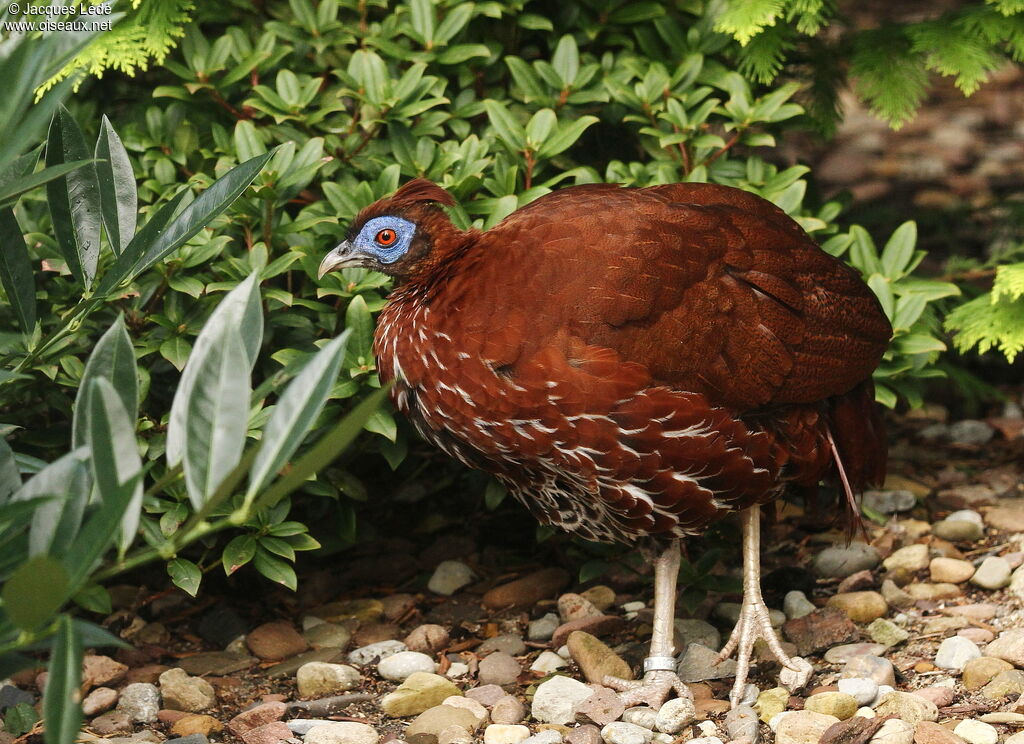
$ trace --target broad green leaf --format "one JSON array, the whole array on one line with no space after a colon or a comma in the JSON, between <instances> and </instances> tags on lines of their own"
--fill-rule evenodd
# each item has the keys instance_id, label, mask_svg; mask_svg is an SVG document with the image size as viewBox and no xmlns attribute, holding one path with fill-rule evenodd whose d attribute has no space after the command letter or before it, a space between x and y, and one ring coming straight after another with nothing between
<instances>
[{"instance_id":1,"label":"broad green leaf","mask_svg":"<svg viewBox=\"0 0 1024 744\"><path fill-rule=\"evenodd\" d=\"M597 117L591 116L582 116L574 121L561 124L555 134L547 138L541 147L538 154L543 158L551 158L572 146L582 135L585 130L598 121Z\"/></svg>"},{"instance_id":2,"label":"broad green leaf","mask_svg":"<svg viewBox=\"0 0 1024 744\"><path fill-rule=\"evenodd\" d=\"M5 440L0 436L0 505L7 503L11 496L23 486L15 454Z\"/></svg>"},{"instance_id":3,"label":"broad green leaf","mask_svg":"<svg viewBox=\"0 0 1024 744\"><path fill-rule=\"evenodd\" d=\"M241 459L245 441L251 385L249 375L250 367L239 334L231 327L222 327L220 337L201 356L195 355L188 365L196 369L193 386L184 405L183 437L185 445L183 455L185 482L190 500L197 511L203 506Z\"/></svg>"},{"instance_id":4,"label":"broad green leaf","mask_svg":"<svg viewBox=\"0 0 1024 744\"><path fill-rule=\"evenodd\" d=\"M858 268L864 275L880 274L882 270L875 245L869 233L859 225L854 225L849 232L854 239L850 247L850 259L854 266Z\"/></svg>"},{"instance_id":5,"label":"broad green leaf","mask_svg":"<svg viewBox=\"0 0 1024 744\"><path fill-rule=\"evenodd\" d=\"M25 631L34 631L50 620L67 600L69 595L68 576L63 566L55 559L46 555L38 555L21 564L5 583L0 594L7 617L19 628Z\"/></svg>"},{"instance_id":6,"label":"broad green leaf","mask_svg":"<svg viewBox=\"0 0 1024 744\"><path fill-rule=\"evenodd\" d=\"M252 562L257 571L272 581L295 591L297 587L297 579L294 569L284 560L272 554L262 547L258 547Z\"/></svg>"},{"instance_id":7,"label":"broad green leaf","mask_svg":"<svg viewBox=\"0 0 1024 744\"><path fill-rule=\"evenodd\" d=\"M157 227L154 231L141 230L126 247L109 272L110 279L104 278L98 294L108 292L124 280L136 276L168 255L193 237L215 217L224 211L251 183L274 154L270 151L238 165L213 183L164 228Z\"/></svg>"},{"instance_id":8,"label":"broad green leaf","mask_svg":"<svg viewBox=\"0 0 1024 744\"><path fill-rule=\"evenodd\" d=\"M551 64L561 80L563 89L571 87L576 79L579 69L579 51L575 40L573 36L566 34L559 41L552 56Z\"/></svg>"},{"instance_id":9,"label":"broad green leaf","mask_svg":"<svg viewBox=\"0 0 1024 744\"><path fill-rule=\"evenodd\" d=\"M867 280L868 285L876 295L888 319L892 322L894 317L894 305L895 301L890 282L885 277L878 273L873 273Z\"/></svg>"},{"instance_id":10,"label":"broad green leaf","mask_svg":"<svg viewBox=\"0 0 1024 744\"><path fill-rule=\"evenodd\" d=\"M485 99L484 105L491 123L500 139L511 149L518 151L526 147L526 137L524 127L519 124L505 105L493 99Z\"/></svg>"},{"instance_id":11,"label":"broad green leaf","mask_svg":"<svg viewBox=\"0 0 1024 744\"><path fill-rule=\"evenodd\" d=\"M438 26L434 34L434 41L439 45L447 44L450 40L464 28L471 18L474 10L474 4L470 2L464 2L456 5L448 10L444 18Z\"/></svg>"},{"instance_id":12,"label":"broad green leaf","mask_svg":"<svg viewBox=\"0 0 1024 744\"><path fill-rule=\"evenodd\" d=\"M250 474L250 484L245 499L250 499L267 484L284 465L301 443L321 411L336 380L343 360L350 331L346 331L323 347L291 382L279 399L263 432L260 448Z\"/></svg>"},{"instance_id":13,"label":"broad green leaf","mask_svg":"<svg viewBox=\"0 0 1024 744\"><path fill-rule=\"evenodd\" d=\"M47 183L48 202L58 245L73 275L87 289L91 284L96 272L100 243L100 203L95 169L87 167L69 171L66 175ZM46 151L46 166L52 166L89 159L89 154L80 128L65 108L61 107L54 115L50 128Z\"/></svg>"},{"instance_id":14,"label":"broad green leaf","mask_svg":"<svg viewBox=\"0 0 1024 744\"><path fill-rule=\"evenodd\" d=\"M0 208L0 281L14 310L23 333L31 334L35 326L36 314L35 282L28 250L25 240L12 208Z\"/></svg>"},{"instance_id":15,"label":"broad green leaf","mask_svg":"<svg viewBox=\"0 0 1024 744\"><path fill-rule=\"evenodd\" d=\"M222 563L226 574L230 575L254 558L257 542L252 535L239 535L232 539L225 547L222 554Z\"/></svg>"},{"instance_id":16,"label":"broad green leaf","mask_svg":"<svg viewBox=\"0 0 1024 744\"><path fill-rule=\"evenodd\" d=\"M19 703L8 708L4 716L4 727L7 733L14 737L20 737L32 730L35 724L39 720L39 716L34 707L26 703Z\"/></svg>"},{"instance_id":17,"label":"broad green leaf","mask_svg":"<svg viewBox=\"0 0 1024 744\"><path fill-rule=\"evenodd\" d=\"M81 641L70 616L65 614L60 616L51 648L51 654L47 682L42 705L45 728L44 737L46 744L67 744L76 740L82 721L82 712L80 704L80 693L82 654Z\"/></svg>"},{"instance_id":18,"label":"broad green leaf","mask_svg":"<svg viewBox=\"0 0 1024 744\"><path fill-rule=\"evenodd\" d=\"M484 495L484 500L486 509L493 512L504 500L508 493L507 489L502 483L492 478L488 480Z\"/></svg>"},{"instance_id":19,"label":"broad green leaf","mask_svg":"<svg viewBox=\"0 0 1024 744\"><path fill-rule=\"evenodd\" d=\"M895 310L892 316L892 324L895 331L908 330L915 324L924 311L928 301L923 294L909 294L895 299Z\"/></svg>"},{"instance_id":20,"label":"broad green leaf","mask_svg":"<svg viewBox=\"0 0 1024 744\"><path fill-rule=\"evenodd\" d=\"M380 407L370 416L363 427L368 431L379 434L393 443L397 436L397 425L391 412Z\"/></svg>"},{"instance_id":21,"label":"broad green leaf","mask_svg":"<svg viewBox=\"0 0 1024 744\"><path fill-rule=\"evenodd\" d=\"M109 615L112 611L112 602L109 592L103 587L97 584L94 584L80 589L72 598L74 602L84 609L98 614Z\"/></svg>"},{"instance_id":22,"label":"broad green leaf","mask_svg":"<svg viewBox=\"0 0 1024 744\"><path fill-rule=\"evenodd\" d=\"M536 112L531 118L527 125L525 130L528 144L535 149L542 145L557 125L557 119L554 111L545 107Z\"/></svg>"},{"instance_id":23,"label":"broad green leaf","mask_svg":"<svg viewBox=\"0 0 1024 744\"><path fill-rule=\"evenodd\" d=\"M373 352L372 346L373 340L373 320L363 295L357 295L349 302L345 316L345 330L351 336L347 346L346 367L350 369L358 369L362 366L370 363Z\"/></svg>"},{"instance_id":24,"label":"broad green leaf","mask_svg":"<svg viewBox=\"0 0 1024 744\"><path fill-rule=\"evenodd\" d=\"M202 578L202 572L196 564L186 559L180 558L176 558L167 563L167 571L173 583L191 596L196 597Z\"/></svg>"},{"instance_id":25,"label":"broad green leaf","mask_svg":"<svg viewBox=\"0 0 1024 744\"><path fill-rule=\"evenodd\" d=\"M186 339L180 336L174 336L161 343L159 349L161 356L171 363L174 367L180 371L184 369L192 349L192 347Z\"/></svg>"},{"instance_id":26,"label":"broad green leaf","mask_svg":"<svg viewBox=\"0 0 1024 744\"><path fill-rule=\"evenodd\" d=\"M245 385L249 385L249 375L257 357L263 334L263 319L256 274L252 274L226 295L211 315L196 339L192 353L183 373L172 404L166 442L166 456L169 465L174 466L181 462L185 451L187 415L200 364L212 351L215 346L222 344L224 335L234 335L242 340L246 359L245 364L234 372L237 377L245 377Z\"/></svg>"},{"instance_id":27,"label":"broad green leaf","mask_svg":"<svg viewBox=\"0 0 1024 744\"><path fill-rule=\"evenodd\" d=\"M134 420L130 419L118 394L109 380L104 377L96 377L91 382L88 397L88 426L86 432L86 442L91 453L91 469L98 493L104 502L111 500L118 501L122 490L132 483L132 495L122 515L119 548L122 554L135 538L139 523L143 494L141 480L142 464L135 435Z\"/></svg>"},{"instance_id":28,"label":"broad green leaf","mask_svg":"<svg viewBox=\"0 0 1024 744\"><path fill-rule=\"evenodd\" d=\"M883 273L891 279L897 279L903 275L914 253L917 235L916 222L908 221L902 224L892 235L883 249L880 260Z\"/></svg>"},{"instance_id":29,"label":"broad green leaf","mask_svg":"<svg viewBox=\"0 0 1024 744\"><path fill-rule=\"evenodd\" d=\"M134 422L138 408L138 378L133 346L125 325L123 315L119 315L117 319L98 341L87 361L76 398L72 438L72 447L82 446L86 440L88 403L87 398L93 380L103 377L109 381L120 398L129 419Z\"/></svg>"},{"instance_id":30,"label":"broad green leaf","mask_svg":"<svg viewBox=\"0 0 1024 744\"><path fill-rule=\"evenodd\" d=\"M135 178L126 149L105 114L101 121L100 131L95 150L97 179L102 220L115 255L119 255L127 243L134 237L138 208Z\"/></svg>"},{"instance_id":31,"label":"broad green leaf","mask_svg":"<svg viewBox=\"0 0 1024 744\"><path fill-rule=\"evenodd\" d=\"M917 333L900 336L895 340L895 345L899 350L901 354L909 355L925 353L941 352L946 350L946 344L937 338L926 334Z\"/></svg>"},{"instance_id":32,"label":"broad green leaf","mask_svg":"<svg viewBox=\"0 0 1024 744\"><path fill-rule=\"evenodd\" d=\"M29 537L29 555L54 553L53 546L63 547L72 543L79 529L90 494L89 451L87 447L79 447L46 466L31 478L13 497L19 501L46 498L34 511Z\"/></svg>"}]
</instances>

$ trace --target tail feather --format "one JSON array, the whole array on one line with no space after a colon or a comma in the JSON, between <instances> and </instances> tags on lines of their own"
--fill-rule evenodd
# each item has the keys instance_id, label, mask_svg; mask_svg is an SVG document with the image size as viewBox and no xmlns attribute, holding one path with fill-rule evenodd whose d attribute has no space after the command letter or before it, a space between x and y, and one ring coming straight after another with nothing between
<instances>
[{"instance_id":1,"label":"tail feather","mask_svg":"<svg viewBox=\"0 0 1024 744\"><path fill-rule=\"evenodd\" d=\"M880 486L884 480L887 460L887 451L884 423L878 406L875 402L873 384L867 379L847 393L832 399L827 418L827 435L837 473L845 494L847 532L851 537L858 524L863 528L856 496L867 488Z\"/></svg>"}]
</instances>

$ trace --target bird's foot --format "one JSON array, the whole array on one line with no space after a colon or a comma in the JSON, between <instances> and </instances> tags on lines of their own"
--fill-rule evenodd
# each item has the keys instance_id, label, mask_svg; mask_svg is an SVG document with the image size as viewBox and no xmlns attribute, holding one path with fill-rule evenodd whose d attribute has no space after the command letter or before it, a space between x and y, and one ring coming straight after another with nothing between
<instances>
[{"instance_id":1,"label":"bird's foot","mask_svg":"<svg viewBox=\"0 0 1024 744\"><path fill-rule=\"evenodd\" d=\"M749 601L745 595L738 621L728 641L719 654L717 662L721 662L737 650L737 665L735 682L729 697L733 708L740 704L746 688L746 683L755 642L760 638L764 639L772 653L783 666L780 676L780 683L792 692L802 689L809 681L813 671L809 662L798 656L790 657L783 649L771 623L769 611L760 596Z\"/></svg>"},{"instance_id":2,"label":"bird's foot","mask_svg":"<svg viewBox=\"0 0 1024 744\"><path fill-rule=\"evenodd\" d=\"M619 692L619 698L626 707L645 705L658 710L674 690L677 697L692 699L692 694L689 689L680 679L674 669L662 669L647 670L642 680L627 680L608 675L604 679L602 684ZM673 661L670 657L665 657Z\"/></svg>"}]
</instances>

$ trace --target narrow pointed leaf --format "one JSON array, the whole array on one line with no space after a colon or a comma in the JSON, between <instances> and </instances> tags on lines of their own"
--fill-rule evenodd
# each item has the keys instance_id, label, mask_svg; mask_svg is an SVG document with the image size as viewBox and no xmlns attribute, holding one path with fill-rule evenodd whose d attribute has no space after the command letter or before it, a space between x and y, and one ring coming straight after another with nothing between
<instances>
[{"instance_id":1,"label":"narrow pointed leaf","mask_svg":"<svg viewBox=\"0 0 1024 744\"><path fill-rule=\"evenodd\" d=\"M46 500L34 511L29 537L29 555L53 553L52 546L63 547L72 543L77 535L90 494L91 482L88 465L89 461L89 452L87 447L79 447L46 466L29 480L13 497L20 502L42 498Z\"/></svg>"},{"instance_id":2,"label":"narrow pointed leaf","mask_svg":"<svg viewBox=\"0 0 1024 744\"><path fill-rule=\"evenodd\" d=\"M12 208L1 208L0 213L0 281L14 310L23 333L30 334L35 326L36 312L35 283L28 248Z\"/></svg>"},{"instance_id":3,"label":"narrow pointed leaf","mask_svg":"<svg viewBox=\"0 0 1024 744\"><path fill-rule=\"evenodd\" d=\"M59 248L75 278L87 288L91 285L97 267L100 239L100 219L99 193L94 169L86 167L73 170L47 184L48 203ZM61 107L54 115L50 128L46 151L46 166L53 166L70 162L90 159L82 132L67 110Z\"/></svg>"},{"instance_id":4,"label":"narrow pointed leaf","mask_svg":"<svg viewBox=\"0 0 1024 744\"><path fill-rule=\"evenodd\" d=\"M109 381L120 398L129 420L134 421L138 408L138 375L132 342L125 326L123 316L119 316L96 344L86 364L76 399L72 441L75 448L85 443L87 429L88 397L92 380L103 377Z\"/></svg>"},{"instance_id":5,"label":"narrow pointed leaf","mask_svg":"<svg viewBox=\"0 0 1024 744\"><path fill-rule=\"evenodd\" d=\"M257 277L254 273L228 293L213 312L196 339L189 361L186 365L172 404L166 442L166 455L169 465L174 466L181 462L185 451L187 413L201 362L221 340L224 330L241 338L246 358L246 364L235 371L237 376L244 376L247 385L262 340L263 322Z\"/></svg>"},{"instance_id":6,"label":"narrow pointed leaf","mask_svg":"<svg viewBox=\"0 0 1024 744\"><path fill-rule=\"evenodd\" d=\"M95 150L96 162L95 166L99 191L102 220L115 255L119 255L134 235L138 208L135 178L126 149L104 114Z\"/></svg>"},{"instance_id":7,"label":"narrow pointed leaf","mask_svg":"<svg viewBox=\"0 0 1024 744\"><path fill-rule=\"evenodd\" d=\"M187 406L184 430L185 446L183 457L186 487L191 501L196 510L200 509L235 467L242 455L248 422L248 411L250 394L249 369L244 349L238 335L229 328L224 328L220 338L202 358L196 360L198 364L195 380Z\"/></svg>"},{"instance_id":8,"label":"narrow pointed leaf","mask_svg":"<svg viewBox=\"0 0 1024 744\"><path fill-rule=\"evenodd\" d=\"M82 712L80 704L80 693L82 654L81 641L70 616L62 615L59 620L57 632L53 639L47 682L43 700L44 736L46 744L68 744L77 738L82 720Z\"/></svg>"},{"instance_id":9,"label":"narrow pointed leaf","mask_svg":"<svg viewBox=\"0 0 1024 744\"><path fill-rule=\"evenodd\" d=\"M4 439L0 436L0 505L6 504L10 497L22 487L22 482L14 452Z\"/></svg>"},{"instance_id":10,"label":"narrow pointed leaf","mask_svg":"<svg viewBox=\"0 0 1024 744\"><path fill-rule=\"evenodd\" d=\"M87 438L87 443L91 453L91 467L95 484L101 498L105 502L109 499L120 501L122 489L134 482L131 496L120 519L121 531L119 546L123 552L133 540L138 529L143 495L140 476L142 464L135 435L134 421L130 420L122 402L110 381L103 377L97 377L90 384Z\"/></svg>"},{"instance_id":11,"label":"narrow pointed leaf","mask_svg":"<svg viewBox=\"0 0 1024 744\"><path fill-rule=\"evenodd\" d=\"M3 183L0 187L0 204L14 201L21 195L79 168L89 165L93 160L89 159L69 162L54 166L45 168L37 172L22 176Z\"/></svg>"},{"instance_id":12,"label":"narrow pointed leaf","mask_svg":"<svg viewBox=\"0 0 1024 744\"><path fill-rule=\"evenodd\" d=\"M299 446L322 409L335 382L344 357L349 332L347 331L322 348L287 387L276 405L263 433L261 445L250 475L250 484L246 497L250 498L265 486L287 461Z\"/></svg>"}]
</instances>

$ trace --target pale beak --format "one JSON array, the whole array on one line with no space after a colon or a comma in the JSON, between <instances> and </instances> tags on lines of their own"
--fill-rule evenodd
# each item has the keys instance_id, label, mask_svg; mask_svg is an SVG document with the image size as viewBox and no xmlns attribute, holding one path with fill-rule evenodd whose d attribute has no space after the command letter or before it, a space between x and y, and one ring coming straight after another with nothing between
<instances>
[{"instance_id":1,"label":"pale beak","mask_svg":"<svg viewBox=\"0 0 1024 744\"><path fill-rule=\"evenodd\" d=\"M327 273L347 267L358 266L365 262L367 257L361 254L354 249L350 242L345 240L325 256L318 269L318 279L322 279Z\"/></svg>"}]
</instances>

